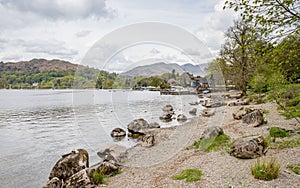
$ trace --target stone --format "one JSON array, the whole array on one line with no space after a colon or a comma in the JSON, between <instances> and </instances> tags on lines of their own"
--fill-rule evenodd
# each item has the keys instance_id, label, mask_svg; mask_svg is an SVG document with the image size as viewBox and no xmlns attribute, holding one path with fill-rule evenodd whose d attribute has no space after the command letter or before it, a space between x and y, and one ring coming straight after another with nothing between
<instances>
[{"instance_id":1,"label":"stone","mask_svg":"<svg viewBox=\"0 0 300 188\"><path fill-rule=\"evenodd\" d=\"M171 120L172 119L172 115L174 114L168 112L164 112L159 118L162 120Z\"/></svg>"},{"instance_id":2,"label":"stone","mask_svg":"<svg viewBox=\"0 0 300 188\"><path fill-rule=\"evenodd\" d=\"M160 127L159 123L155 122L152 122L149 124L150 128L160 128Z\"/></svg>"},{"instance_id":3,"label":"stone","mask_svg":"<svg viewBox=\"0 0 300 188\"><path fill-rule=\"evenodd\" d=\"M177 121L183 121L181 122L186 121L187 121L187 117L185 115L181 114L180 113L177 117Z\"/></svg>"},{"instance_id":4,"label":"stone","mask_svg":"<svg viewBox=\"0 0 300 188\"><path fill-rule=\"evenodd\" d=\"M202 133L201 138L201 139L212 138L216 137L220 135L224 134L224 132L222 128L217 126L214 126L206 128L204 132Z\"/></svg>"},{"instance_id":5,"label":"stone","mask_svg":"<svg viewBox=\"0 0 300 188\"><path fill-rule=\"evenodd\" d=\"M243 123L252 124L253 127L256 127L262 124L263 124L264 121L263 112L260 110L257 109L255 110L254 111L247 114L242 117Z\"/></svg>"},{"instance_id":6,"label":"stone","mask_svg":"<svg viewBox=\"0 0 300 188\"><path fill-rule=\"evenodd\" d=\"M110 162L104 162L100 163L99 167L98 167L95 169L99 172L102 172L106 177L113 176L117 171L121 170L121 167L123 166L116 164L118 163Z\"/></svg>"},{"instance_id":7,"label":"stone","mask_svg":"<svg viewBox=\"0 0 300 188\"><path fill-rule=\"evenodd\" d=\"M198 114L197 113L197 108L194 108L190 110L189 113L189 114L194 115Z\"/></svg>"},{"instance_id":8,"label":"stone","mask_svg":"<svg viewBox=\"0 0 300 188\"><path fill-rule=\"evenodd\" d=\"M251 100L247 98L242 100L237 100L237 105L241 106L244 105L249 105L250 101Z\"/></svg>"},{"instance_id":9,"label":"stone","mask_svg":"<svg viewBox=\"0 0 300 188\"><path fill-rule=\"evenodd\" d=\"M198 105L200 103L196 101L197 102L191 102L188 104L193 105Z\"/></svg>"},{"instance_id":10,"label":"stone","mask_svg":"<svg viewBox=\"0 0 300 188\"><path fill-rule=\"evenodd\" d=\"M266 143L263 137L261 136L250 136L252 137L240 138L236 140L231 148L230 155L231 155L237 158L247 159L251 159L259 157L263 155L267 152Z\"/></svg>"},{"instance_id":11,"label":"stone","mask_svg":"<svg viewBox=\"0 0 300 188\"><path fill-rule=\"evenodd\" d=\"M111 131L111 136L114 137L125 137L126 135L126 131L121 128L116 128Z\"/></svg>"},{"instance_id":12,"label":"stone","mask_svg":"<svg viewBox=\"0 0 300 188\"><path fill-rule=\"evenodd\" d=\"M155 142L155 138L153 134L146 134L146 135L142 137L142 141L141 146L144 147L150 147L154 146Z\"/></svg>"},{"instance_id":13,"label":"stone","mask_svg":"<svg viewBox=\"0 0 300 188\"><path fill-rule=\"evenodd\" d=\"M113 161L117 163L123 162L121 161L126 158L127 152L127 148L123 146L121 146L117 144L112 144L114 145L110 145L99 150L97 153L98 156L104 160L102 161Z\"/></svg>"},{"instance_id":14,"label":"stone","mask_svg":"<svg viewBox=\"0 0 300 188\"><path fill-rule=\"evenodd\" d=\"M42 187L44 188L61 188L63 184L63 181L56 177L55 177L51 179L47 182L47 184Z\"/></svg>"},{"instance_id":15,"label":"stone","mask_svg":"<svg viewBox=\"0 0 300 188\"><path fill-rule=\"evenodd\" d=\"M50 173L49 180L56 177L57 178L64 181L70 177L74 174L80 171L89 167L89 158L88 153L86 150L82 149L79 149L75 150L70 153L63 155L61 159L59 159L52 169Z\"/></svg>"},{"instance_id":16,"label":"stone","mask_svg":"<svg viewBox=\"0 0 300 188\"><path fill-rule=\"evenodd\" d=\"M83 169L72 176L65 182L64 187L71 188L83 187L88 188L92 188L96 187L94 182L92 178L92 170L90 169Z\"/></svg>"},{"instance_id":17,"label":"stone","mask_svg":"<svg viewBox=\"0 0 300 188\"><path fill-rule=\"evenodd\" d=\"M142 118L138 119L136 119L131 122L127 125L128 129L128 131L132 134L145 134L155 128L158 128L157 124L153 123L155 124L150 124L145 120Z\"/></svg>"},{"instance_id":18,"label":"stone","mask_svg":"<svg viewBox=\"0 0 300 188\"><path fill-rule=\"evenodd\" d=\"M165 112L173 112L173 110L174 110L172 105L168 104L164 106L162 110Z\"/></svg>"},{"instance_id":19,"label":"stone","mask_svg":"<svg viewBox=\"0 0 300 188\"><path fill-rule=\"evenodd\" d=\"M241 108L232 114L234 119L238 120L242 119L243 116L247 114L252 112L254 110L250 108L246 108L242 107Z\"/></svg>"},{"instance_id":20,"label":"stone","mask_svg":"<svg viewBox=\"0 0 300 188\"><path fill-rule=\"evenodd\" d=\"M215 113L216 112L212 109L203 109L201 113L202 116L206 117L210 117L214 115Z\"/></svg>"}]
</instances>

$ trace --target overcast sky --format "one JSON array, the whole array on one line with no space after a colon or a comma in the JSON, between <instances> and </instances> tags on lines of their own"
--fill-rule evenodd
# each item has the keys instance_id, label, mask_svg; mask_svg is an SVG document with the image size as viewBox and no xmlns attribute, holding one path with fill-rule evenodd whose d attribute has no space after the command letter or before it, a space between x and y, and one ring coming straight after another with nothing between
<instances>
[{"instance_id":1,"label":"overcast sky","mask_svg":"<svg viewBox=\"0 0 300 188\"><path fill-rule=\"evenodd\" d=\"M29 60L34 58L61 59L80 64L87 51L99 40L118 28L141 22L158 22L170 24L180 27L195 35L207 48L210 52L211 56L215 57L224 40L224 31L233 24L234 14L230 11L222 11L224 0L117 0L32 0L28 1L24 0L0 0L0 60L5 62L10 61ZM138 46L126 49L116 54L114 58L116 62L123 61L142 61L148 58L160 58L169 60L173 63L176 59L180 62L188 62L182 57L177 57L179 53L175 50L148 44L144 47ZM117 69L116 64L110 69ZM140 49L138 53L136 49Z\"/></svg>"}]
</instances>

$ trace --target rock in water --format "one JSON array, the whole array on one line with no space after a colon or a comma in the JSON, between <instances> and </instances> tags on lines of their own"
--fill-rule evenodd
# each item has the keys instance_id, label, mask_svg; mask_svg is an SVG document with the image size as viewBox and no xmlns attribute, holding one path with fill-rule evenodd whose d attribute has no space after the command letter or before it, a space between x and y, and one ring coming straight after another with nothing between
<instances>
[{"instance_id":1,"label":"rock in water","mask_svg":"<svg viewBox=\"0 0 300 188\"><path fill-rule=\"evenodd\" d=\"M197 111L197 108L194 108L192 109L188 112L192 115L196 115Z\"/></svg>"},{"instance_id":2,"label":"rock in water","mask_svg":"<svg viewBox=\"0 0 300 188\"><path fill-rule=\"evenodd\" d=\"M111 131L111 136L114 137L125 137L126 135L126 131L120 128L116 128Z\"/></svg>"},{"instance_id":3,"label":"rock in water","mask_svg":"<svg viewBox=\"0 0 300 188\"><path fill-rule=\"evenodd\" d=\"M165 112L173 112L173 110L174 110L172 105L168 104L164 106L162 110Z\"/></svg>"},{"instance_id":4,"label":"rock in water","mask_svg":"<svg viewBox=\"0 0 300 188\"><path fill-rule=\"evenodd\" d=\"M187 117L184 115L183 114L179 114L177 117L177 120L183 122L187 120Z\"/></svg>"},{"instance_id":5,"label":"rock in water","mask_svg":"<svg viewBox=\"0 0 300 188\"><path fill-rule=\"evenodd\" d=\"M208 117L213 116L215 113L216 112L212 109L203 109L201 114L203 115L201 116Z\"/></svg>"},{"instance_id":6,"label":"rock in water","mask_svg":"<svg viewBox=\"0 0 300 188\"><path fill-rule=\"evenodd\" d=\"M128 131L132 133L142 133L143 135L144 130L149 128L149 125L147 121L141 118L140 119L136 119L129 123L128 126Z\"/></svg>"},{"instance_id":7,"label":"rock in water","mask_svg":"<svg viewBox=\"0 0 300 188\"><path fill-rule=\"evenodd\" d=\"M234 142L233 146L231 148L230 155L231 155L237 158L247 159L251 159L259 157L263 155L267 152L266 148L266 144L264 138L261 136L250 136L252 137L240 138Z\"/></svg>"},{"instance_id":8,"label":"rock in water","mask_svg":"<svg viewBox=\"0 0 300 188\"><path fill-rule=\"evenodd\" d=\"M162 120L171 120L172 118L172 113L166 112L164 112L159 118Z\"/></svg>"},{"instance_id":9,"label":"rock in water","mask_svg":"<svg viewBox=\"0 0 300 188\"><path fill-rule=\"evenodd\" d=\"M149 126L152 128L160 128L160 127L159 123L155 122L151 122Z\"/></svg>"},{"instance_id":10,"label":"rock in water","mask_svg":"<svg viewBox=\"0 0 300 188\"><path fill-rule=\"evenodd\" d=\"M205 130L201 136L201 139L212 138L216 137L223 134L224 132L222 128L217 126L212 126L214 127L209 127Z\"/></svg>"},{"instance_id":11,"label":"rock in water","mask_svg":"<svg viewBox=\"0 0 300 188\"><path fill-rule=\"evenodd\" d=\"M254 111L250 113L245 115L242 117L243 123L252 124L253 124L254 127L256 127L262 124L264 121L263 112L262 114L261 110L254 110Z\"/></svg>"},{"instance_id":12,"label":"rock in water","mask_svg":"<svg viewBox=\"0 0 300 188\"><path fill-rule=\"evenodd\" d=\"M150 147L154 146L155 142L155 138L153 134L145 134L147 135L143 136L141 146L144 147Z\"/></svg>"}]
</instances>

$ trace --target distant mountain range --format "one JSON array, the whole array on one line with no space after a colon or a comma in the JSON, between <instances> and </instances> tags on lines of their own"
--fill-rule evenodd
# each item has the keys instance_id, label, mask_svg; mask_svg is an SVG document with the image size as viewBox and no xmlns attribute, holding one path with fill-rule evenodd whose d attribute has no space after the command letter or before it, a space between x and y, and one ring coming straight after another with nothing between
<instances>
[{"instance_id":1,"label":"distant mountain range","mask_svg":"<svg viewBox=\"0 0 300 188\"><path fill-rule=\"evenodd\" d=\"M197 65L189 64L179 65L175 63L168 64L163 62L160 62L149 65L139 66L132 69L128 71L121 73L121 75L132 76L145 76L147 77L152 76L156 76L161 75L165 73L170 73L173 69L177 73L181 74L185 72L187 72L191 73L195 75L205 76L205 70L208 66L208 64L203 64Z\"/></svg>"}]
</instances>

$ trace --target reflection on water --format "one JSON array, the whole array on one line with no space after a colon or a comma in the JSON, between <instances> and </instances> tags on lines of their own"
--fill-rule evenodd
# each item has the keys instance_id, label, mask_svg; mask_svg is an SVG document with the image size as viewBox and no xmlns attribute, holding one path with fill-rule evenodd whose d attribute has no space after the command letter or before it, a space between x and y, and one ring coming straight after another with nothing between
<instances>
[{"instance_id":1,"label":"reflection on water","mask_svg":"<svg viewBox=\"0 0 300 188\"><path fill-rule=\"evenodd\" d=\"M41 187L47 180L50 170L61 155L70 151L76 148L83 148L87 149L90 155L91 164L100 161L96 154L98 149L114 142L110 135L110 131L114 128L119 127L126 129L127 124L135 118L143 118L150 122L159 122L163 128L179 124L176 120L166 123L162 123L158 118L162 111L162 107L166 104L172 104L177 114L182 112L189 117L188 111L192 108L189 103L197 100L196 96L160 96L158 92L124 91L111 92L107 91L87 90L78 91L64 90L0 90L0 97L1 101L0 110L0 164L1 168L0 177L1 187ZM135 144L135 140L130 140L127 137L117 143L129 147Z\"/></svg>"}]
</instances>

